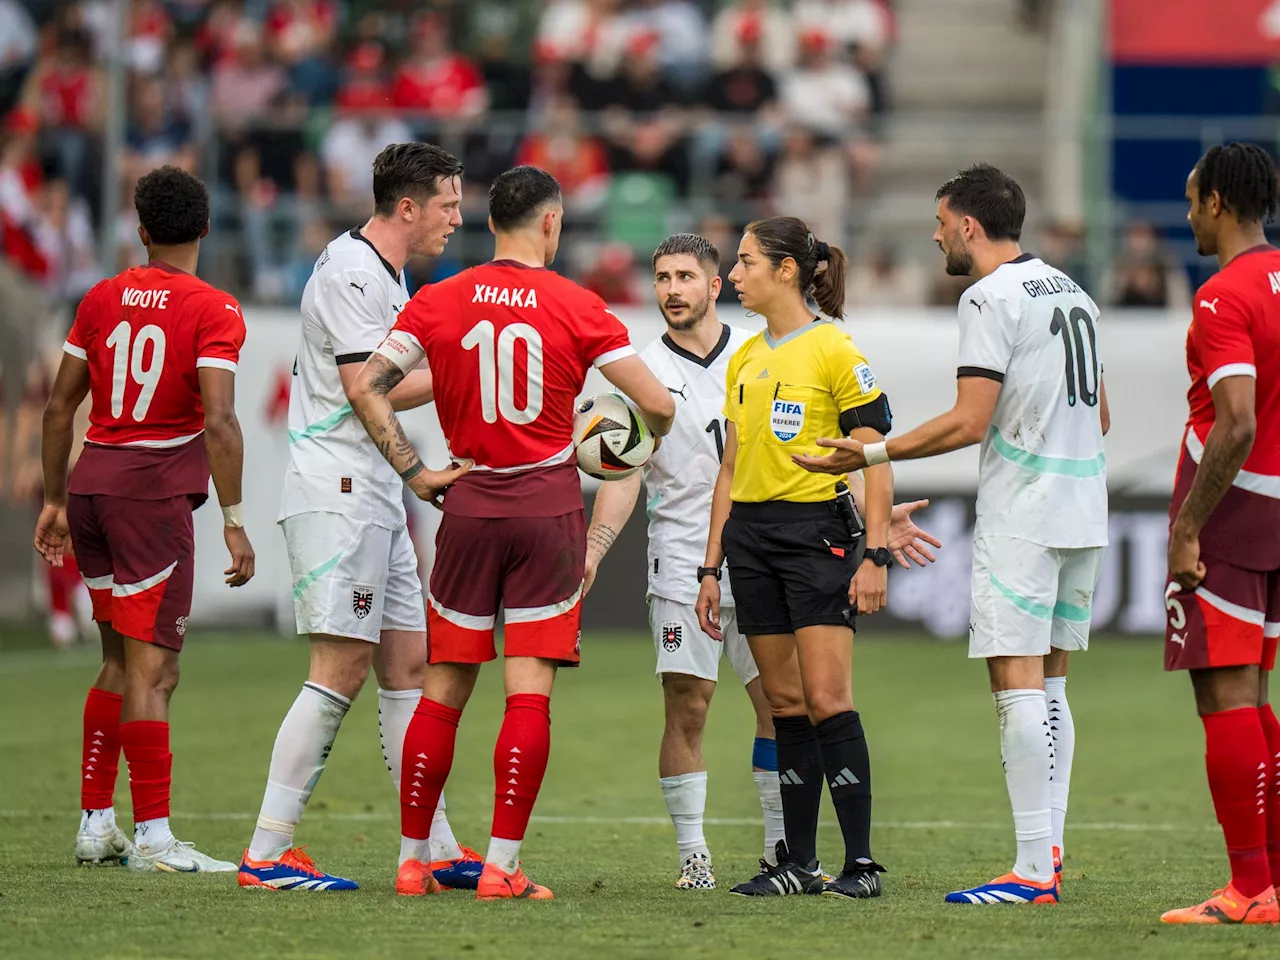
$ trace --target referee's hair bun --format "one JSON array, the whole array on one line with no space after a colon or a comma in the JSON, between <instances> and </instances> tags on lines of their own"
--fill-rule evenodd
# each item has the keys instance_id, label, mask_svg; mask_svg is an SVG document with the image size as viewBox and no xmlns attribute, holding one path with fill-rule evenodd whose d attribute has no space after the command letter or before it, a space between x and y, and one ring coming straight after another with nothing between
<instances>
[{"instance_id":1,"label":"referee's hair bun","mask_svg":"<svg viewBox=\"0 0 1280 960\"><path fill-rule=\"evenodd\" d=\"M817 262L822 263L830 261L830 246L824 241L817 241L814 246L815 252L815 258Z\"/></svg>"}]
</instances>

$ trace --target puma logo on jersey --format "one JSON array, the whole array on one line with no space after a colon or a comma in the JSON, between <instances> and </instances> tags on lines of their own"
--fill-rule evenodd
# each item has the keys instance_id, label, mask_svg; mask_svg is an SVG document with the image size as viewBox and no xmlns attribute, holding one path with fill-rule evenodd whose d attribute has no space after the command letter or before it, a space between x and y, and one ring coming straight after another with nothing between
<instances>
[{"instance_id":1,"label":"puma logo on jersey","mask_svg":"<svg viewBox=\"0 0 1280 960\"><path fill-rule=\"evenodd\" d=\"M687 386L683 386L679 389L668 386L667 389L671 394L679 396L683 401L688 399L685 393Z\"/></svg>"},{"instance_id":2,"label":"puma logo on jersey","mask_svg":"<svg viewBox=\"0 0 1280 960\"><path fill-rule=\"evenodd\" d=\"M538 306L536 294L536 290L519 288L497 287L484 284L475 284L472 303L490 304L526 308L534 308Z\"/></svg>"},{"instance_id":3,"label":"puma logo on jersey","mask_svg":"<svg viewBox=\"0 0 1280 960\"><path fill-rule=\"evenodd\" d=\"M167 289L160 290L156 289L146 290L130 287L125 287L122 293L121 305L157 309L167 309L167 301L171 291Z\"/></svg>"},{"instance_id":4,"label":"puma logo on jersey","mask_svg":"<svg viewBox=\"0 0 1280 960\"><path fill-rule=\"evenodd\" d=\"M985 304L979 302L972 298L969 298L968 302L971 304L981 312L983 307Z\"/></svg>"},{"instance_id":5,"label":"puma logo on jersey","mask_svg":"<svg viewBox=\"0 0 1280 960\"><path fill-rule=\"evenodd\" d=\"M1217 305L1220 299L1221 298L1216 298L1211 301L1201 299L1198 305L1211 311L1216 317L1217 313ZM1275 291L1275 281L1273 278L1272 282L1273 292Z\"/></svg>"},{"instance_id":6,"label":"puma logo on jersey","mask_svg":"<svg viewBox=\"0 0 1280 960\"><path fill-rule=\"evenodd\" d=\"M358 290L363 297L365 294L365 287L367 287L368 283L362 284L358 284L354 282L349 282L349 286L353 288Z\"/></svg>"}]
</instances>

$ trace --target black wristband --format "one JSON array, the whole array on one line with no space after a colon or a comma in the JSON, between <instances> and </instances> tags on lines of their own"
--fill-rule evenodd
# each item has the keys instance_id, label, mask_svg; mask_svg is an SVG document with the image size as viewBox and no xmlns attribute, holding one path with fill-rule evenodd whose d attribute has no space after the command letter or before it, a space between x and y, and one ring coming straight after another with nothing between
<instances>
[{"instance_id":1,"label":"black wristband","mask_svg":"<svg viewBox=\"0 0 1280 960\"><path fill-rule=\"evenodd\" d=\"M714 576L717 581L721 580L722 572L719 567L707 567L701 566L697 568L697 578L699 585L706 576Z\"/></svg>"},{"instance_id":2,"label":"black wristband","mask_svg":"<svg viewBox=\"0 0 1280 960\"><path fill-rule=\"evenodd\" d=\"M399 474L402 480L406 482L419 474L426 466L420 459L416 464L409 468Z\"/></svg>"},{"instance_id":3,"label":"black wristband","mask_svg":"<svg viewBox=\"0 0 1280 960\"><path fill-rule=\"evenodd\" d=\"M864 559L869 560L878 567L888 567L893 561L893 557L891 552L885 547L866 550L864 554Z\"/></svg>"}]
</instances>

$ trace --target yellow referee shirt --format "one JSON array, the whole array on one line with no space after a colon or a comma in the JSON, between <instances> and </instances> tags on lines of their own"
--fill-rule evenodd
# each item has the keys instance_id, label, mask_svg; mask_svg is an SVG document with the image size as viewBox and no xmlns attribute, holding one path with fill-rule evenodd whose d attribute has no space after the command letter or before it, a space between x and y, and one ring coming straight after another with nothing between
<instances>
[{"instance_id":1,"label":"yellow referee shirt","mask_svg":"<svg viewBox=\"0 0 1280 960\"><path fill-rule=\"evenodd\" d=\"M837 476L807 472L790 460L794 453L825 455L831 451L816 445L818 437L840 437L840 413L873 402L881 396L873 371L845 331L830 321L819 320L776 341L765 330L744 343L730 360L726 376L727 393L724 416L735 423L737 446L731 495L734 502L788 501L817 502L834 499Z\"/></svg>"}]
</instances>

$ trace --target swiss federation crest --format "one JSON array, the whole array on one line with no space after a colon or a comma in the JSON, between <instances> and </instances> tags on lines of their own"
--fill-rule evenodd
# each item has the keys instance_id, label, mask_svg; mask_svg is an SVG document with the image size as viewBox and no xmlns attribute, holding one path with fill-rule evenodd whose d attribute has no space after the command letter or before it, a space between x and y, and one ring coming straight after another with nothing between
<instances>
[{"instance_id":1,"label":"swiss federation crest","mask_svg":"<svg viewBox=\"0 0 1280 960\"><path fill-rule=\"evenodd\" d=\"M785 442L792 440L799 435L803 428L805 416L805 403L801 402L785 400L774 400L772 404L770 427L775 437L779 440Z\"/></svg>"},{"instance_id":2,"label":"swiss federation crest","mask_svg":"<svg viewBox=\"0 0 1280 960\"><path fill-rule=\"evenodd\" d=\"M358 619L364 619L370 612L372 608L374 599L374 590L357 587L353 589L352 598L352 607L355 614Z\"/></svg>"},{"instance_id":3,"label":"swiss federation crest","mask_svg":"<svg viewBox=\"0 0 1280 960\"><path fill-rule=\"evenodd\" d=\"M663 647L667 652L672 653L679 649L682 643L683 635L683 628L682 624L673 622L663 623L661 630L661 642Z\"/></svg>"}]
</instances>

